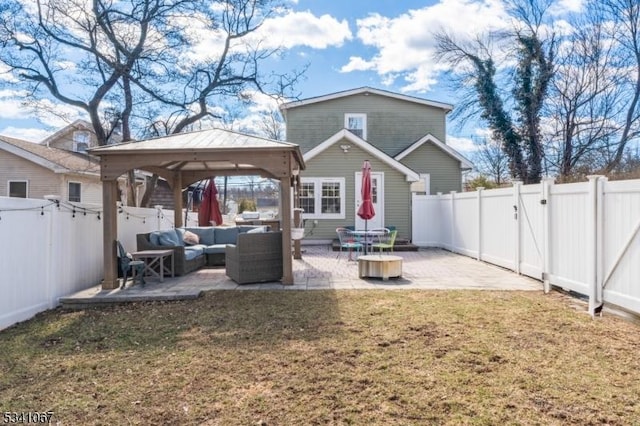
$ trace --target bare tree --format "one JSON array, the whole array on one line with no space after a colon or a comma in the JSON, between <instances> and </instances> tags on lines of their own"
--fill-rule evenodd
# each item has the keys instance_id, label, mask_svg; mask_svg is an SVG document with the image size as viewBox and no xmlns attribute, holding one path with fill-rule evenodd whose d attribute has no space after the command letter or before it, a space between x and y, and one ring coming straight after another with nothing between
<instances>
[{"instance_id":1,"label":"bare tree","mask_svg":"<svg viewBox=\"0 0 640 426\"><path fill-rule=\"evenodd\" d=\"M495 141L488 138L481 138L477 144L479 149L473 153L473 158L474 164L476 168L481 174L486 176L494 182L497 186L501 186L507 180L509 175L508 158L500 144Z\"/></svg>"},{"instance_id":2,"label":"bare tree","mask_svg":"<svg viewBox=\"0 0 640 426\"><path fill-rule=\"evenodd\" d=\"M620 165L629 142L640 136L640 3L636 0L593 0L590 4L590 9L599 16L609 25L605 26L611 31L610 36L614 43L614 56L615 60L611 61L611 65L620 70L624 71L618 82L626 96L622 101L624 106L617 142L613 157L606 166L605 172L610 172Z\"/></svg>"},{"instance_id":3,"label":"bare tree","mask_svg":"<svg viewBox=\"0 0 640 426\"><path fill-rule=\"evenodd\" d=\"M281 52L278 47L271 48L255 35L263 22L280 9L277 0L130 0L115 2L108 0L36 0L34 4L17 0L7 0L0 9L0 62L5 64L35 100L52 95L58 101L86 111L92 123L100 145L106 144L116 125L121 131L123 140L130 140L134 134L168 134L189 130L205 119L214 115L215 107L239 98L248 88L293 97L292 90L302 72L281 75L261 73L260 63ZM109 120L103 120L105 108L113 112ZM208 51L202 58L192 53L199 49ZM146 205L151 197L148 191L141 204ZM148 188L152 191L155 185L152 181Z\"/></svg>"},{"instance_id":4,"label":"bare tree","mask_svg":"<svg viewBox=\"0 0 640 426\"><path fill-rule=\"evenodd\" d=\"M460 42L445 32L436 33L437 51L436 60L446 62L451 68L468 70L458 75L458 79L474 92L461 106L462 113L477 114L488 123L494 139L500 142L508 158L511 175L528 183L538 182L542 175L542 160L544 153L540 125L541 112L553 73L555 42L554 35L544 35L541 30L546 9L550 6L550 0L515 0L510 3L514 24L512 31L489 34L484 41L481 36L470 42ZM492 42L499 44L505 54L511 47L511 53L516 59L516 67L506 76L498 76ZM507 91L502 87L511 87Z\"/></svg>"},{"instance_id":5,"label":"bare tree","mask_svg":"<svg viewBox=\"0 0 640 426\"><path fill-rule=\"evenodd\" d=\"M556 60L557 65L545 114L547 118L547 159L561 180L574 180L572 175L599 172L610 172L618 165L628 140L637 134L638 122L629 111L637 108L637 93L629 78L638 68L630 63L629 55L624 53L624 47L613 37L619 25L612 25L611 15L603 12L603 8L609 7L607 2L598 1L590 3L588 10L571 21L573 31L564 39ZM623 19L621 15L614 19Z\"/></svg>"},{"instance_id":6,"label":"bare tree","mask_svg":"<svg viewBox=\"0 0 640 426\"><path fill-rule=\"evenodd\" d=\"M266 112L261 115L259 125L259 129L262 134L268 138L275 140L283 140L284 138L285 125L279 110L273 108Z\"/></svg>"}]
</instances>

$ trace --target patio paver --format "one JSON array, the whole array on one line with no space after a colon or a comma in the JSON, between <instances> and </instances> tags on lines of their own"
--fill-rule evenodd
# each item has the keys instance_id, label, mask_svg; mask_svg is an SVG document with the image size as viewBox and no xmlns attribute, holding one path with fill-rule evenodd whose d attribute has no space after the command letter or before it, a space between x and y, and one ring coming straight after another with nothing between
<instances>
[{"instance_id":1,"label":"patio paver","mask_svg":"<svg viewBox=\"0 0 640 426\"><path fill-rule=\"evenodd\" d=\"M336 260L337 253L330 250L329 246L304 246L301 260L293 260L294 285L286 286L276 282L258 284L238 285L226 276L224 268L204 268L182 277L168 278L162 283L149 279L144 287L128 284L125 289L103 290L99 285L61 299L62 306L72 308L82 308L90 305L99 304L161 300L180 300L198 298L203 291L216 290L329 290L378 289L395 290L412 289L438 290L461 289L512 290L542 291L543 287L541 282L505 269L440 249L424 249L414 252L399 252L394 254L403 257L403 277L384 281L380 279L358 279L358 266L356 261L349 261L343 256Z\"/></svg>"}]
</instances>

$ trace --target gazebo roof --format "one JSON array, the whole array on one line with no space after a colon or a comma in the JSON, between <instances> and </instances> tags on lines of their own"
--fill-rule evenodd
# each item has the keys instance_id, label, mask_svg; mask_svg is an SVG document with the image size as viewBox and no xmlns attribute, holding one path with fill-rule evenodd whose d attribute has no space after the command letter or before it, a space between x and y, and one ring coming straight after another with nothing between
<instances>
[{"instance_id":1,"label":"gazebo roof","mask_svg":"<svg viewBox=\"0 0 640 426\"><path fill-rule=\"evenodd\" d=\"M304 169L304 160L297 144L268 139L221 129L211 129L137 141L127 142L90 149L91 154L100 156L103 167L103 178L114 178L113 174L105 175L104 171L112 167L114 173L122 173L131 168L143 169L166 177L167 172L193 173L187 180L214 175L241 175L262 174L277 178L284 176L284 168L289 175L290 168Z\"/></svg>"},{"instance_id":2,"label":"gazebo roof","mask_svg":"<svg viewBox=\"0 0 640 426\"><path fill-rule=\"evenodd\" d=\"M219 129L212 129L106 146L91 149L90 153L100 157L100 170L103 187L103 206L104 210L103 227L104 271L103 289L113 289L118 287L116 246L117 234L117 216L116 203L118 199L117 179L123 174L135 169L147 170L165 178L172 188L174 201L174 227L182 226L182 188L186 185L212 176L237 175L258 175L279 179L281 190L280 196L283 262L283 284L293 284L291 229L291 207L293 177L306 167L298 145Z\"/></svg>"}]
</instances>

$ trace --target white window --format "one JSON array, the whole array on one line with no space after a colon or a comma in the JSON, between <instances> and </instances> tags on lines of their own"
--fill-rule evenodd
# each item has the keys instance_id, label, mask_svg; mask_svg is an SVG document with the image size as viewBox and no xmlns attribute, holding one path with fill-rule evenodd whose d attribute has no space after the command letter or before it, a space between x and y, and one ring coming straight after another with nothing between
<instances>
[{"instance_id":1,"label":"white window","mask_svg":"<svg viewBox=\"0 0 640 426\"><path fill-rule=\"evenodd\" d=\"M360 113L346 113L345 116L345 128L361 138L365 140L367 139L367 118L366 114Z\"/></svg>"},{"instance_id":2,"label":"white window","mask_svg":"<svg viewBox=\"0 0 640 426\"><path fill-rule=\"evenodd\" d=\"M73 135L73 148L75 152L85 153L89 147L90 143L90 132L85 130L80 131L75 131Z\"/></svg>"},{"instance_id":3,"label":"white window","mask_svg":"<svg viewBox=\"0 0 640 426\"><path fill-rule=\"evenodd\" d=\"M69 182L68 185L68 201L73 202L81 202L81 183L75 182Z\"/></svg>"},{"instance_id":4,"label":"white window","mask_svg":"<svg viewBox=\"0 0 640 426\"><path fill-rule=\"evenodd\" d=\"M345 178L301 178L300 207L304 209L303 218L308 219L345 219Z\"/></svg>"},{"instance_id":5,"label":"white window","mask_svg":"<svg viewBox=\"0 0 640 426\"><path fill-rule=\"evenodd\" d=\"M24 180L25 181L20 181L14 180L16 181L8 181L8 197L24 198L28 198L28 181Z\"/></svg>"}]
</instances>

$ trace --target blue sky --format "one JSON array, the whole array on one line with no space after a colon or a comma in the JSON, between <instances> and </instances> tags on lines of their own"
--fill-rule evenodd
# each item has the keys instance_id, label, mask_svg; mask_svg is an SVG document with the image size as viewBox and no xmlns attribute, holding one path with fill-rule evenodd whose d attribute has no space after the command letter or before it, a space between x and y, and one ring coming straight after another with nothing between
<instances>
[{"instance_id":1,"label":"blue sky","mask_svg":"<svg viewBox=\"0 0 640 426\"><path fill-rule=\"evenodd\" d=\"M289 0L290 11L262 27L273 44L283 43L288 48L283 60L269 65L282 71L309 63L305 79L297 87L302 99L363 86L368 86L453 104L457 102L456 94L451 92L445 79L446 68L434 62L431 56L434 48L433 31L444 29L458 37L467 37L473 34L507 26L509 21L502 0L430 0L426 1L404 0ZM19 96L6 81L0 80L0 134L37 141L64 124L56 117L43 117L39 123L19 105ZM483 129L473 125L461 130L449 122L447 142L464 153L472 148L469 136L483 133ZM581 6L581 0L557 0L558 10L575 10Z\"/></svg>"}]
</instances>

